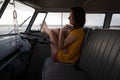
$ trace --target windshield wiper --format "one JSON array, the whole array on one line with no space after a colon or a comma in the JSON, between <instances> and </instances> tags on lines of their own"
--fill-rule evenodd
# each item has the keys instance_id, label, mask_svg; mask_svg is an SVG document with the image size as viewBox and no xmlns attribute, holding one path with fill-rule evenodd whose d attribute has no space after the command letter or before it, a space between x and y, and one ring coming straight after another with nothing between
<instances>
[{"instance_id":1,"label":"windshield wiper","mask_svg":"<svg viewBox=\"0 0 120 80\"><path fill-rule=\"evenodd\" d=\"M20 27L32 16L30 16L24 20L19 26Z\"/></svg>"}]
</instances>

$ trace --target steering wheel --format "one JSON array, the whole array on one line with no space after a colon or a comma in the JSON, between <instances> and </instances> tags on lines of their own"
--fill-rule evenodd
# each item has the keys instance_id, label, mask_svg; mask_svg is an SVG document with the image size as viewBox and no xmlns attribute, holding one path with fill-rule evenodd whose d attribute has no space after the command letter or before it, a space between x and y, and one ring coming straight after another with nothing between
<instances>
[{"instance_id":1,"label":"steering wheel","mask_svg":"<svg viewBox=\"0 0 120 80\"><path fill-rule=\"evenodd\" d=\"M28 33L24 33L26 34L21 34L20 36L23 40L26 39L29 41L36 42L34 43L46 44L50 44L52 42L48 39L49 38L44 36L46 35L43 34L40 36L34 34Z\"/></svg>"}]
</instances>

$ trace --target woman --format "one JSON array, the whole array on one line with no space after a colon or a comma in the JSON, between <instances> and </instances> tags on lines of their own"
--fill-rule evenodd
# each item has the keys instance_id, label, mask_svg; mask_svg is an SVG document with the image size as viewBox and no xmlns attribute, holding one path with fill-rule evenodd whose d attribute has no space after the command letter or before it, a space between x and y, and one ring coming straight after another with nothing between
<instances>
[{"instance_id":1,"label":"woman","mask_svg":"<svg viewBox=\"0 0 120 80\"><path fill-rule=\"evenodd\" d=\"M49 36L52 43L50 44L51 48L51 52L53 60L56 61L67 63L74 63L79 59L80 55L80 50L82 42L84 35L83 27L85 23L85 12L83 8L79 7L75 7L71 8L69 19L69 21L70 25L65 25L63 28L59 29L49 29L46 24L45 22L43 26L43 31L47 33Z\"/></svg>"}]
</instances>

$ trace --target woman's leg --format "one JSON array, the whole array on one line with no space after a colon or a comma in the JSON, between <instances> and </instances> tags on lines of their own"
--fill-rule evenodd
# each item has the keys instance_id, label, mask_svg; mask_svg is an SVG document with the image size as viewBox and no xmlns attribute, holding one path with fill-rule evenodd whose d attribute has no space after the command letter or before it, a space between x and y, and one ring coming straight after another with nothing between
<instances>
[{"instance_id":1,"label":"woman's leg","mask_svg":"<svg viewBox=\"0 0 120 80\"><path fill-rule=\"evenodd\" d=\"M58 43L59 33L59 29L51 29L50 33L49 34L50 39L52 43L50 44L51 48L51 52L53 58L54 56L58 51Z\"/></svg>"},{"instance_id":2,"label":"woman's leg","mask_svg":"<svg viewBox=\"0 0 120 80\"><path fill-rule=\"evenodd\" d=\"M49 35L50 41L53 43L50 44L51 50L51 56L54 57L54 56L58 51L58 43L59 33L60 29L59 28L55 29L49 29L45 23L43 27L44 31L45 32Z\"/></svg>"}]
</instances>

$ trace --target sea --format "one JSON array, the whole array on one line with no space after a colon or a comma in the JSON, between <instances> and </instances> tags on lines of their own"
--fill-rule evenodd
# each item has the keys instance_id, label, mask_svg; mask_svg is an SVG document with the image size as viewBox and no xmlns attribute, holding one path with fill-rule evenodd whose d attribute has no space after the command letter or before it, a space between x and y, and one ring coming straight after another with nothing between
<instances>
[{"instance_id":1,"label":"sea","mask_svg":"<svg viewBox=\"0 0 120 80\"><path fill-rule=\"evenodd\" d=\"M15 25L0 25L0 35L4 34L8 34L13 33L16 27L13 26ZM27 29L27 25L23 25L20 27L19 28L19 24L18 27L17 27L19 31L19 32L23 32ZM38 25L33 25L31 29L32 30L40 30L41 27ZM64 26L58 25L48 25L49 28L60 28Z\"/></svg>"},{"instance_id":2,"label":"sea","mask_svg":"<svg viewBox=\"0 0 120 80\"><path fill-rule=\"evenodd\" d=\"M0 35L5 34L9 34L14 33L16 27L13 26L15 25L0 25ZM23 32L27 29L27 25L22 25L21 28L18 24L18 28L17 26L19 32ZM88 27L94 29L101 29L103 27L101 26L88 25L83 27ZM30 29L35 31L36 30L37 31L41 29L42 28L38 25L34 25L31 27L32 28ZM65 25L61 26L63 25L48 25L49 28L61 28ZM120 29L120 27L116 26L112 27L109 28L116 29Z\"/></svg>"}]
</instances>

